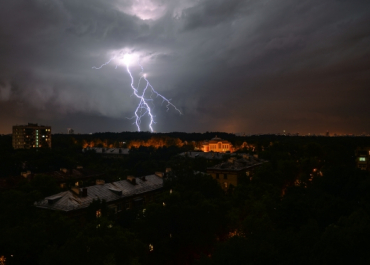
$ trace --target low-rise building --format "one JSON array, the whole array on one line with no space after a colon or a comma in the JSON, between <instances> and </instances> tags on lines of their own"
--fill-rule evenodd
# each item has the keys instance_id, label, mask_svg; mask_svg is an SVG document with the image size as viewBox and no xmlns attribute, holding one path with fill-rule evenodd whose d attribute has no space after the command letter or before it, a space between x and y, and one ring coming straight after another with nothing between
<instances>
[{"instance_id":1,"label":"low-rise building","mask_svg":"<svg viewBox=\"0 0 370 265\"><path fill-rule=\"evenodd\" d=\"M191 151L187 152L184 152L180 154L179 155L183 157L196 158L204 158L208 160L219 160L223 159L224 154L220 153L208 152L196 152Z\"/></svg>"},{"instance_id":2,"label":"low-rise building","mask_svg":"<svg viewBox=\"0 0 370 265\"><path fill-rule=\"evenodd\" d=\"M55 180L55 181L62 189L66 188L70 188L73 186L84 186L94 184L96 179L100 179L104 177L104 174L96 171L84 169L82 166L78 166L75 168L70 169L66 168L60 168L60 170L40 173L33 173L29 170L27 171L21 172L21 176L26 179L30 181L34 179L38 175L47 176Z\"/></svg>"},{"instance_id":3,"label":"low-rise building","mask_svg":"<svg viewBox=\"0 0 370 265\"><path fill-rule=\"evenodd\" d=\"M198 158L203 158L207 160L208 161L213 161L222 160L226 158L248 156L248 154L246 153L225 153L211 152L187 151L189 152L184 152L179 154L179 156L191 158L195 159Z\"/></svg>"},{"instance_id":4,"label":"low-rise building","mask_svg":"<svg viewBox=\"0 0 370 265\"><path fill-rule=\"evenodd\" d=\"M259 159L257 155L252 156L244 154L241 159L236 157L231 157L225 162L219 164L212 167L207 168L207 173L211 175L221 186L221 187L226 190L231 186L229 185L237 186L239 181L243 178L246 179L251 180L254 169L259 166L268 161L263 160Z\"/></svg>"},{"instance_id":5,"label":"low-rise building","mask_svg":"<svg viewBox=\"0 0 370 265\"><path fill-rule=\"evenodd\" d=\"M370 147L360 147L356 149L356 163L357 167L363 170L370 170Z\"/></svg>"},{"instance_id":6,"label":"low-rise building","mask_svg":"<svg viewBox=\"0 0 370 265\"><path fill-rule=\"evenodd\" d=\"M86 147L88 148L83 148L82 151L84 153L89 151L93 151L106 157L119 157L123 155L128 155L129 153L129 149L127 148L110 148L92 147Z\"/></svg>"},{"instance_id":7,"label":"low-rise building","mask_svg":"<svg viewBox=\"0 0 370 265\"><path fill-rule=\"evenodd\" d=\"M202 148L201 148L203 152L221 152L219 153L233 152L233 146L230 142L217 137L217 136L208 141L204 141L202 144Z\"/></svg>"},{"instance_id":8,"label":"low-rise building","mask_svg":"<svg viewBox=\"0 0 370 265\"><path fill-rule=\"evenodd\" d=\"M64 168L60 168L60 170L51 172L45 173L42 175L47 175L53 177L60 186L62 188L69 188L72 186L81 186L94 183L96 179L101 178L102 178L104 174L102 173L91 170L84 169L82 166L77 166L77 168L70 169Z\"/></svg>"},{"instance_id":9,"label":"low-rise building","mask_svg":"<svg viewBox=\"0 0 370 265\"><path fill-rule=\"evenodd\" d=\"M163 173L157 171L156 174L146 176L141 178L129 177L125 180L110 183L106 183L102 180L97 180L97 185L82 188L78 187L74 187L70 190L66 191L47 197L40 201L35 202L35 206L42 209L55 210L70 214L71 215L77 215L83 213L90 204L95 200L105 200L109 208L117 212L134 207L144 205L148 202L153 201L155 196L163 187Z\"/></svg>"}]
</instances>

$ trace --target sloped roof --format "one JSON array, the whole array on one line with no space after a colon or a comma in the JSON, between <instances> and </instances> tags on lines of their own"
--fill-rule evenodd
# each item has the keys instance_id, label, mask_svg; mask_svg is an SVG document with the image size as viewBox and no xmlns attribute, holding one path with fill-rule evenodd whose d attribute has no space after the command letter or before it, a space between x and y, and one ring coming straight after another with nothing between
<instances>
[{"instance_id":1,"label":"sloped roof","mask_svg":"<svg viewBox=\"0 0 370 265\"><path fill-rule=\"evenodd\" d=\"M225 144L233 145L231 144L232 143L226 140L224 140L216 136L217 137L212 138L211 140L207 140L203 141L203 145L213 144L221 142Z\"/></svg>"},{"instance_id":2,"label":"sloped roof","mask_svg":"<svg viewBox=\"0 0 370 265\"><path fill-rule=\"evenodd\" d=\"M186 157L185 156L192 158L195 158L200 157L208 159L219 159L219 160L223 158L224 154L215 152L193 152L189 151L191 152L184 152L178 155Z\"/></svg>"},{"instance_id":3,"label":"sloped roof","mask_svg":"<svg viewBox=\"0 0 370 265\"><path fill-rule=\"evenodd\" d=\"M142 194L150 191L159 189L163 187L163 179L155 175L150 175L145 177L146 181L136 178L136 185L131 184L129 181L125 180L109 183L101 185L97 185L86 187L87 191L87 196L85 197L80 196L69 190L47 197L40 201L35 202L35 206L39 208L64 211L66 212L85 208L89 206L94 199L104 200L108 202L117 200L125 197L129 197L136 194ZM54 201L51 203L48 201Z\"/></svg>"},{"instance_id":4,"label":"sloped roof","mask_svg":"<svg viewBox=\"0 0 370 265\"><path fill-rule=\"evenodd\" d=\"M257 159L252 156L248 155L245 155L245 158L236 159L233 161L229 161L231 160L216 165L212 167L208 167L207 170L218 170L237 171L244 170L250 168L261 165L262 164L268 162L265 160L261 159Z\"/></svg>"},{"instance_id":5,"label":"sloped roof","mask_svg":"<svg viewBox=\"0 0 370 265\"><path fill-rule=\"evenodd\" d=\"M226 140L220 139L221 138L215 139L216 138L212 139L205 144L209 144L213 143L211 144L222 142L223 144L227 144L232 145L231 142L230 142Z\"/></svg>"},{"instance_id":6,"label":"sloped roof","mask_svg":"<svg viewBox=\"0 0 370 265\"><path fill-rule=\"evenodd\" d=\"M88 151L93 150L97 153L102 154L112 154L121 155L125 155L129 154L129 149L127 148L107 148L93 147L90 147L82 149L82 152L84 152Z\"/></svg>"},{"instance_id":7,"label":"sloped roof","mask_svg":"<svg viewBox=\"0 0 370 265\"><path fill-rule=\"evenodd\" d=\"M184 152L178 155L185 157L186 156L190 158L192 158L203 157L201 158L220 160L224 158L224 156L230 157L248 155L244 153L228 153L210 152L194 152L190 151L188 152Z\"/></svg>"}]
</instances>

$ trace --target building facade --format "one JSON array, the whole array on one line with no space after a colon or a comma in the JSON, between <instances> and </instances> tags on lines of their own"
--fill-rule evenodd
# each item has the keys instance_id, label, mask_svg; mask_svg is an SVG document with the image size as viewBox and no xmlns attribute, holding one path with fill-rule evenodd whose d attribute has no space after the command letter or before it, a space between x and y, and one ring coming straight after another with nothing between
<instances>
[{"instance_id":1,"label":"building facade","mask_svg":"<svg viewBox=\"0 0 370 265\"><path fill-rule=\"evenodd\" d=\"M19 149L42 148L51 148L51 126L45 126L36 124L28 123L28 125L17 125L13 126L12 135L12 144L14 149Z\"/></svg>"},{"instance_id":2,"label":"building facade","mask_svg":"<svg viewBox=\"0 0 370 265\"><path fill-rule=\"evenodd\" d=\"M356 163L357 167L363 170L370 170L370 147L362 147L356 149Z\"/></svg>"},{"instance_id":3,"label":"building facade","mask_svg":"<svg viewBox=\"0 0 370 265\"><path fill-rule=\"evenodd\" d=\"M129 148L109 148L91 147L86 147L88 148L83 148L82 151L84 153L91 151L95 152L95 153L100 155L106 158L121 159L122 159L127 155L129 154Z\"/></svg>"},{"instance_id":4,"label":"building facade","mask_svg":"<svg viewBox=\"0 0 370 265\"><path fill-rule=\"evenodd\" d=\"M212 176L212 178L216 180L224 190L227 190L231 185L235 187L241 181L245 180L249 181L252 180L252 176L255 168L268 161L258 159L258 156L244 155L242 158L233 157L229 158L226 162L207 168L207 173Z\"/></svg>"},{"instance_id":5,"label":"building facade","mask_svg":"<svg viewBox=\"0 0 370 265\"><path fill-rule=\"evenodd\" d=\"M219 153L231 152L233 151L233 147L231 143L216 136L216 137L208 141L203 142L202 147L203 148L201 148L203 152L221 152Z\"/></svg>"}]
</instances>

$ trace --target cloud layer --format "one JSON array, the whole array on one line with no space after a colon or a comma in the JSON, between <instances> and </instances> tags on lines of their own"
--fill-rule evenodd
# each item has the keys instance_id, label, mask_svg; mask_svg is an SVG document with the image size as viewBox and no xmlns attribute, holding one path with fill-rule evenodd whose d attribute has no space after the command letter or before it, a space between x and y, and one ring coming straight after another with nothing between
<instances>
[{"instance_id":1,"label":"cloud layer","mask_svg":"<svg viewBox=\"0 0 370 265\"><path fill-rule=\"evenodd\" d=\"M116 54L128 52L137 55L137 64L132 70L138 75L140 62L144 67L149 79L157 90L169 98L184 114L180 116L162 105L159 99L154 100L157 131L207 131L217 130L233 132L262 133L286 131L306 133L327 131L353 133L370 132L369 114L370 82L370 2L363 0L346 1L292 0L252 0L248 1L230 0L117 0L113 1L93 0L11 0L0 9L0 106L1 132L8 133L15 123L37 122L52 125L55 131L65 131L68 126L79 132L136 130L130 118L137 103L130 90L130 80L123 67L112 64L95 71L91 66L99 66Z\"/></svg>"}]
</instances>

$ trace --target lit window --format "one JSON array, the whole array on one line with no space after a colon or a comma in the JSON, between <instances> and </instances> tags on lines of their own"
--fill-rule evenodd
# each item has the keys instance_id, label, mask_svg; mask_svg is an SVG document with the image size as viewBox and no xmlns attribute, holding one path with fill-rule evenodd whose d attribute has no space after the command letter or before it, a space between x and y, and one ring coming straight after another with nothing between
<instances>
[{"instance_id":1,"label":"lit window","mask_svg":"<svg viewBox=\"0 0 370 265\"><path fill-rule=\"evenodd\" d=\"M360 157L359 160L360 161L364 162L365 160L366 162L366 158L364 157Z\"/></svg>"},{"instance_id":2,"label":"lit window","mask_svg":"<svg viewBox=\"0 0 370 265\"><path fill-rule=\"evenodd\" d=\"M224 182L224 187L227 188L228 186L227 182Z\"/></svg>"},{"instance_id":3,"label":"lit window","mask_svg":"<svg viewBox=\"0 0 370 265\"><path fill-rule=\"evenodd\" d=\"M96 211L96 218L100 218L102 214L101 213L101 209L100 209Z\"/></svg>"},{"instance_id":4,"label":"lit window","mask_svg":"<svg viewBox=\"0 0 370 265\"><path fill-rule=\"evenodd\" d=\"M151 253L154 249L153 245L151 244L149 244L149 250Z\"/></svg>"}]
</instances>

